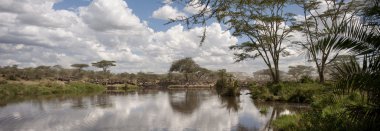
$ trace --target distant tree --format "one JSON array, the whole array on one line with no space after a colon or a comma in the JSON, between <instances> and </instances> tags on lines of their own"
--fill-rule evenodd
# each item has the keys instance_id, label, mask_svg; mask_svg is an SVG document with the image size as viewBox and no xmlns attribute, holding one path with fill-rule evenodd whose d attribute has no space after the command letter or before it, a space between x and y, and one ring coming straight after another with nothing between
<instances>
[{"instance_id":1,"label":"distant tree","mask_svg":"<svg viewBox=\"0 0 380 131\"><path fill-rule=\"evenodd\" d=\"M339 55L332 61L331 65L334 66L335 66L345 63L350 62L352 60L357 60L357 59L355 56L351 55Z\"/></svg>"},{"instance_id":2,"label":"distant tree","mask_svg":"<svg viewBox=\"0 0 380 131\"><path fill-rule=\"evenodd\" d=\"M12 80L16 80L17 75L16 77L16 75L18 70L18 65L14 65L10 66L6 66L2 69L5 70L1 72L3 72L2 74L7 78L5 79Z\"/></svg>"},{"instance_id":3,"label":"distant tree","mask_svg":"<svg viewBox=\"0 0 380 131\"><path fill-rule=\"evenodd\" d=\"M72 64L71 67L77 68L80 73L84 67L85 68L89 67L89 65L87 64Z\"/></svg>"},{"instance_id":4,"label":"distant tree","mask_svg":"<svg viewBox=\"0 0 380 131\"><path fill-rule=\"evenodd\" d=\"M269 70L270 69L264 69L260 70L253 72L254 78L258 81L267 81L271 79L271 74Z\"/></svg>"},{"instance_id":5,"label":"distant tree","mask_svg":"<svg viewBox=\"0 0 380 131\"><path fill-rule=\"evenodd\" d=\"M200 81L204 78L208 76L211 72L211 71L205 68L199 67L201 68L197 69L197 71L195 73L195 77L196 77L198 81Z\"/></svg>"},{"instance_id":6,"label":"distant tree","mask_svg":"<svg viewBox=\"0 0 380 131\"><path fill-rule=\"evenodd\" d=\"M40 65L41 66L37 66L35 69L36 78L39 79L43 79L48 77L52 72L50 70L51 67L50 66Z\"/></svg>"},{"instance_id":7,"label":"distant tree","mask_svg":"<svg viewBox=\"0 0 380 131\"><path fill-rule=\"evenodd\" d=\"M259 70L255 72L253 72L253 74L256 80L257 79L259 81L269 81L267 80L273 81L272 79L274 78L270 75L272 74L270 69L261 69L263 70ZM278 73L279 77L284 76L282 75L287 74L283 71L279 70Z\"/></svg>"},{"instance_id":8,"label":"distant tree","mask_svg":"<svg viewBox=\"0 0 380 131\"><path fill-rule=\"evenodd\" d=\"M195 63L191 57L186 57L186 58L174 61L171 66L169 70L170 74L172 72L179 72L184 74L186 82L189 82L189 76L192 72L193 73L197 72L200 67L199 65Z\"/></svg>"},{"instance_id":9,"label":"distant tree","mask_svg":"<svg viewBox=\"0 0 380 131\"><path fill-rule=\"evenodd\" d=\"M292 76L297 80L299 80L301 76L310 76L310 74L312 74L315 70L316 69L311 66L297 65L295 66L289 66L289 69L288 74Z\"/></svg>"},{"instance_id":10,"label":"distant tree","mask_svg":"<svg viewBox=\"0 0 380 131\"><path fill-rule=\"evenodd\" d=\"M115 63L117 62L113 61L104 60L94 63L92 63L92 66L99 68L102 68L103 72L106 73L108 68L110 68L112 66L116 66Z\"/></svg>"}]
</instances>

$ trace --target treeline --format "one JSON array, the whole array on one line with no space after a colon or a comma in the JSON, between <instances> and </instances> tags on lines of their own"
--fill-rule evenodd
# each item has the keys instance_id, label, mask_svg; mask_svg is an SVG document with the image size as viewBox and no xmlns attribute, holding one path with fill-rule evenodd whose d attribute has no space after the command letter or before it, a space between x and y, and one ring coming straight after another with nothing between
<instances>
[{"instance_id":1,"label":"treeline","mask_svg":"<svg viewBox=\"0 0 380 131\"><path fill-rule=\"evenodd\" d=\"M39 80L62 81L66 82L75 81L80 81L106 85L111 84L124 84L126 83L136 85L191 85L214 84L218 77L217 72L201 67L197 64L190 58L185 58L174 62L168 73L161 74L157 74L150 72L126 73L128 72L120 73L110 73L109 67L116 66L115 61L108 61L104 60L91 64L95 67L102 69L101 71L87 70L84 69L90 66L86 64L72 64L73 69L64 68L60 65L48 66L43 65L35 67L20 68L16 65L0 67L0 78L4 80L19 81L34 81Z\"/></svg>"}]
</instances>

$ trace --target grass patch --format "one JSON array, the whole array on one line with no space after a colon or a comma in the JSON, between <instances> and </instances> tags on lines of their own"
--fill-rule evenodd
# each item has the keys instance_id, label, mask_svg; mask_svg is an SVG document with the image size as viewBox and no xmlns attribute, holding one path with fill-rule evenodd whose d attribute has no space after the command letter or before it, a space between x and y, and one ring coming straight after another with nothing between
<instances>
[{"instance_id":1,"label":"grass patch","mask_svg":"<svg viewBox=\"0 0 380 131\"><path fill-rule=\"evenodd\" d=\"M7 96L33 96L46 95L61 94L65 94L78 93L76 94L85 93L96 92L100 92L105 90L104 86L95 84L80 82L72 82L68 84L50 81L44 81L37 84L11 83L1 84L0 87L0 96L1 98Z\"/></svg>"},{"instance_id":2,"label":"grass patch","mask_svg":"<svg viewBox=\"0 0 380 131\"><path fill-rule=\"evenodd\" d=\"M258 111L262 114L267 114L268 112L268 108L262 108Z\"/></svg>"},{"instance_id":3,"label":"grass patch","mask_svg":"<svg viewBox=\"0 0 380 131\"><path fill-rule=\"evenodd\" d=\"M299 130L299 124L301 116L299 115L283 115L279 117L272 122L272 126L273 125L275 129L280 130L291 131L295 130Z\"/></svg>"}]
</instances>

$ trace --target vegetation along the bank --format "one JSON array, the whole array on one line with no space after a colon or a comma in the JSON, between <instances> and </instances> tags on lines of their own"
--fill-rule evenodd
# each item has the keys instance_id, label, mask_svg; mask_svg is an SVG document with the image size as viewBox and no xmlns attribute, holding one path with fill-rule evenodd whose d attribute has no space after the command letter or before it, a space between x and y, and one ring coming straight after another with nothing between
<instances>
[{"instance_id":1,"label":"vegetation along the bank","mask_svg":"<svg viewBox=\"0 0 380 131\"><path fill-rule=\"evenodd\" d=\"M0 98L4 97L21 96L32 96L47 95L68 94L78 94L85 93L100 92L105 90L105 87L101 85L89 83L79 82L71 82L67 84L60 82L45 81L43 82L30 83L24 82L11 82L0 84Z\"/></svg>"}]
</instances>

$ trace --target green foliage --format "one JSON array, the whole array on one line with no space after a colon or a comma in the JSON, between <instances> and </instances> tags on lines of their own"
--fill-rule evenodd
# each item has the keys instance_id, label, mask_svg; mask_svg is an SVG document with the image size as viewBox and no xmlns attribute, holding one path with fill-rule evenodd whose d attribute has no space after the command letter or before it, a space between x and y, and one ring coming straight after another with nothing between
<instances>
[{"instance_id":1,"label":"green foliage","mask_svg":"<svg viewBox=\"0 0 380 131\"><path fill-rule=\"evenodd\" d=\"M312 83L315 81L308 75L305 75L301 76L301 77L299 81L301 83Z\"/></svg>"},{"instance_id":2,"label":"green foliage","mask_svg":"<svg viewBox=\"0 0 380 131\"><path fill-rule=\"evenodd\" d=\"M262 107L264 108L260 108L259 112L262 114L267 114L268 112L268 108Z\"/></svg>"},{"instance_id":3,"label":"green foliage","mask_svg":"<svg viewBox=\"0 0 380 131\"><path fill-rule=\"evenodd\" d=\"M301 122L302 120L302 125L305 130L367 130L363 127L361 127L359 123L352 121L347 113L346 106L352 104L361 104L363 100L361 96L357 92L353 92L348 95L336 95L332 93L324 94L317 96L312 104L312 110L302 115ZM361 121L361 123L365 123L367 121Z\"/></svg>"},{"instance_id":4,"label":"green foliage","mask_svg":"<svg viewBox=\"0 0 380 131\"><path fill-rule=\"evenodd\" d=\"M219 77L215 85L217 93L223 96L235 96L239 95L240 92L237 81L232 78L232 75L228 74L227 74L225 69L223 69L218 71Z\"/></svg>"},{"instance_id":5,"label":"green foliage","mask_svg":"<svg viewBox=\"0 0 380 131\"><path fill-rule=\"evenodd\" d=\"M299 125L301 116L299 115L284 115L280 116L273 121L272 125L273 125L275 129L279 130L292 131L296 130L300 130L300 129Z\"/></svg>"},{"instance_id":6,"label":"green foliage","mask_svg":"<svg viewBox=\"0 0 380 131\"><path fill-rule=\"evenodd\" d=\"M282 83L276 84L270 84L264 87L260 86L251 86L250 88L252 95L253 98L256 99L270 101L284 101L291 102L304 103L308 103L312 102L314 96L323 93L323 91L325 87L326 86L321 84L315 83L304 83L286 82L288 83L283 82Z\"/></svg>"},{"instance_id":7,"label":"green foliage","mask_svg":"<svg viewBox=\"0 0 380 131\"><path fill-rule=\"evenodd\" d=\"M8 96L6 97L15 96L32 96L47 95L60 94L81 93L99 92L105 90L103 86L95 84L78 82L72 82L68 84L61 84L54 82L42 82L38 84L30 84L16 83L12 83L4 84L0 85L0 97L3 97Z\"/></svg>"},{"instance_id":8,"label":"green foliage","mask_svg":"<svg viewBox=\"0 0 380 131\"><path fill-rule=\"evenodd\" d=\"M250 87L251 93L252 95L250 96L254 99L259 100L263 100L267 101L274 100L274 95L271 93L270 92L268 88L262 86L258 86L252 85Z\"/></svg>"},{"instance_id":9,"label":"green foliage","mask_svg":"<svg viewBox=\"0 0 380 131\"><path fill-rule=\"evenodd\" d=\"M212 73L211 71L205 68L201 67L190 57L187 57L182 59L174 61L171 66L169 70L169 74L171 74L173 72L178 72L183 74L187 83L192 82L190 83L194 83L194 79L191 77L196 77L198 81L200 81L202 77L203 78L208 75L211 75Z\"/></svg>"},{"instance_id":10,"label":"green foliage","mask_svg":"<svg viewBox=\"0 0 380 131\"><path fill-rule=\"evenodd\" d=\"M329 93L324 93L313 97L313 102L311 105L312 109L305 113L297 115L288 115L282 116L276 119L273 123L274 129L283 130L296 130L309 131L332 130L345 130L349 131L353 130L370 130L372 129L363 127L363 124L368 121L352 121L346 109L346 105L353 104L360 104L363 100L361 96L357 92L342 96L340 95L336 95L331 92ZM375 127L371 130L376 129Z\"/></svg>"}]
</instances>

